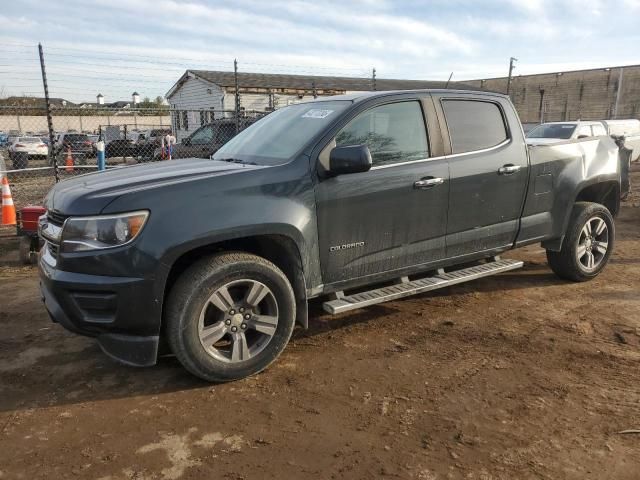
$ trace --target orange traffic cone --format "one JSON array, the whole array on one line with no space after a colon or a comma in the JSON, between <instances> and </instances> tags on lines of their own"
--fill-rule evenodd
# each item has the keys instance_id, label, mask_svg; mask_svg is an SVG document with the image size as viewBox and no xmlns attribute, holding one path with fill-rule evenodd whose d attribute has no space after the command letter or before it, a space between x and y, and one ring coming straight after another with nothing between
<instances>
[{"instance_id":1,"label":"orange traffic cone","mask_svg":"<svg viewBox=\"0 0 640 480\"><path fill-rule=\"evenodd\" d=\"M65 167L66 171L70 173L74 171L74 162L70 148L68 148L66 157L65 162Z\"/></svg>"},{"instance_id":2,"label":"orange traffic cone","mask_svg":"<svg viewBox=\"0 0 640 480\"><path fill-rule=\"evenodd\" d=\"M9 184L6 176L3 176L1 186L2 184L2 221L1 225L16 225L16 211L15 207L10 190Z\"/></svg>"}]
</instances>

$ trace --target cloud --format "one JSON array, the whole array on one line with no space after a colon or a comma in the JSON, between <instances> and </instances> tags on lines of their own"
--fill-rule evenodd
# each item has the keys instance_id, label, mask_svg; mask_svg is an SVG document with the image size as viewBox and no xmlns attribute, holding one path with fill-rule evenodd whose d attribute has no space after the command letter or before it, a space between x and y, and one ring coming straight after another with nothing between
<instances>
[{"instance_id":1,"label":"cloud","mask_svg":"<svg viewBox=\"0 0 640 480\"><path fill-rule=\"evenodd\" d=\"M120 0L60 0L53 2L26 0L5 5L0 16L0 42L15 42L30 46L13 53L14 47L4 49L15 68L0 70L0 85L26 85L29 89L40 88L35 44L42 41L54 91L91 99L97 89L128 98L132 88L152 97L163 93L186 68L231 70L234 57L238 59L241 71L362 76L369 76L374 66L380 78L446 79L452 70L456 79L505 75L509 57L518 57L517 74L548 68L555 72L578 65L615 65L635 57L640 38L635 20L640 0L593 0L586 5L582 0L443 0L394 2L390 0L329 0L321 2L306 0L238 0L234 1Z\"/></svg>"}]
</instances>

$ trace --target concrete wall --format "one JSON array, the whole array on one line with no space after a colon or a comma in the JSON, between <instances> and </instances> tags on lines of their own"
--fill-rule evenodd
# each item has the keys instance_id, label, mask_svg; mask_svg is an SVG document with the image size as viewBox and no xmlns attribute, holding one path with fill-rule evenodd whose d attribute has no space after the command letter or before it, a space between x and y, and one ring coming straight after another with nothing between
<instances>
[{"instance_id":1,"label":"concrete wall","mask_svg":"<svg viewBox=\"0 0 640 480\"><path fill-rule=\"evenodd\" d=\"M523 123L532 123L541 121L556 121L583 119L588 120L598 120L614 118L640 118L640 65L627 67L618 67L546 74L516 76L512 79L511 90L511 97ZM494 91L506 92L507 77L465 81L464 83ZM541 95L543 99L542 116L540 105ZM618 95L617 110L615 101ZM621 88L618 96L620 79Z\"/></svg>"},{"instance_id":2,"label":"concrete wall","mask_svg":"<svg viewBox=\"0 0 640 480\"><path fill-rule=\"evenodd\" d=\"M67 116L56 115L52 117L55 131L62 132L70 130L93 132L97 132L100 125L139 125L141 129L146 125L152 126L171 125L169 116L151 116L129 115L97 116L80 116L71 114ZM15 115L0 115L0 131L7 132L11 130L17 130L23 133L30 132L46 132L48 128L46 115Z\"/></svg>"}]
</instances>

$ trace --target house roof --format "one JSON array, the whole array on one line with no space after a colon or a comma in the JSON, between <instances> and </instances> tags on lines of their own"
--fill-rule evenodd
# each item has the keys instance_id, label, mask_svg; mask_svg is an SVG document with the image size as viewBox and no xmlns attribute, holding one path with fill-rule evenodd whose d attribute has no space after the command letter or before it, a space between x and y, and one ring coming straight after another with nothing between
<instances>
[{"instance_id":1,"label":"house roof","mask_svg":"<svg viewBox=\"0 0 640 480\"><path fill-rule=\"evenodd\" d=\"M35 107L42 108L46 107L46 101L44 97L24 96L11 96L4 99L0 100L0 105L5 106L16 106ZM69 107L75 105L74 103L61 98L50 98L49 99L52 106L62 107L65 106Z\"/></svg>"},{"instance_id":2,"label":"house roof","mask_svg":"<svg viewBox=\"0 0 640 480\"><path fill-rule=\"evenodd\" d=\"M370 91L374 89L371 77L344 77L254 73L238 72L238 84L240 88L283 89L310 90L314 87L319 90L360 91ZM188 78L196 77L209 83L224 87L235 87L235 80L233 72L194 70L187 70L166 95L167 98L171 97ZM376 78L376 90L380 91L391 90L409 90L446 88L448 82L442 81L388 79ZM465 88L468 86L455 82L450 82L452 87Z\"/></svg>"}]
</instances>

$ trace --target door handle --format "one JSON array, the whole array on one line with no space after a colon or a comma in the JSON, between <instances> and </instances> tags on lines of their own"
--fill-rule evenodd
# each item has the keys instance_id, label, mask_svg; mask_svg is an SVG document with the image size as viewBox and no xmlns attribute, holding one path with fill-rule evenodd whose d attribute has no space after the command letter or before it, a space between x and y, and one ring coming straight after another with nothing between
<instances>
[{"instance_id":1,"label":"door handle","mask_svg":"<svg viewBox=\"0 0 640 480\"><path fill-rule=\"evenodd\" d=\"M444 179L439 177L432 177L428 178L424 178L415 182L414 184L414 188L419 189L427 189L444 183Z\"/></svg>"},{"instance_id":2,"label":"door handle","mask_svg":"<svg viewBox=\"0 0 640 480\"><path fill-rule=\"evenodd\" d=\"M518 165L508 164L499 168L498 173L502 175L510 175L519 171L522 167Z\"/></svg>"}]
</instances>

